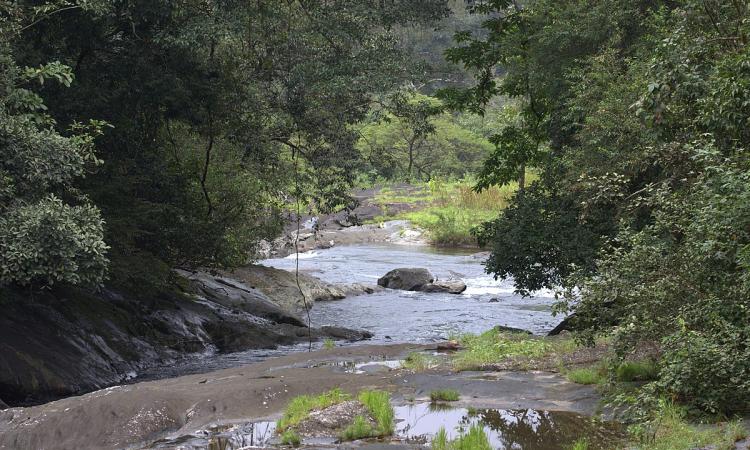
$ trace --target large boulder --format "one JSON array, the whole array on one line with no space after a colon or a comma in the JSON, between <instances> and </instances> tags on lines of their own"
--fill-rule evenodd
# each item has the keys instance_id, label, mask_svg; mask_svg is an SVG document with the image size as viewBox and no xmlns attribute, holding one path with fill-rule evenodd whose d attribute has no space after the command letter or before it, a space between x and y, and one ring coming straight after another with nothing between
<instances>
[{"instance_id":1,"label":"large boulder","mask_svg":"<svg viewBox=\"0 0 750 450\"><path fill-rule=\"evenodd\" d=\"M423 292L436 293L440 293L459 294L465 291L467 287L463 281L459 280L439 280L434 282L423 285L420 289Z\"/></svg>"},{"instance_id":2,"label":"large boulder","mask_svg":"<svg viewBox=\"0 0 750 450\"><path fill-rule=\"evenodd\" d=\"M432 283L435 279L428 269L420 268L399 268L390 271L378 280L378 285L386 288L413 291L419 291L425 285Z\"/></svg>"},{"instance_id":3,"label":"large boulder","mask_svg":"<svg viewBox=\"0 0 750 450\"><path fill-rule=\"evenodd\" d=\"M246 285L258 290L273 301L277 305L288 312L299 315L305 311L305 303L311 307L314 302L321 301L336 300L345 298L346 294L342 289L304 273L299 273L299 287L297 283L297 278L294 272L260 265L250 265L227 272L226 276L240 281ZM300 292L300 286L304 297Z\"/></svg>"}]
</instances>

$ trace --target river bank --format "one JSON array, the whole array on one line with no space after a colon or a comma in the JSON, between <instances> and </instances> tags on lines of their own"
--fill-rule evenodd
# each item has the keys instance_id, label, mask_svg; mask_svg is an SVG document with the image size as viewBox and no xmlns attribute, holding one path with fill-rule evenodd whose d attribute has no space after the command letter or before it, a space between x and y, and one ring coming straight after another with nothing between
<instances>
[{"instance_id":1,"label":"river bank","mask_svg":"<svg viewBox=\"0 0 750 450\"><path fill-rule=\"evenodd\" d=\"M462 402L455 407L501 410L525 410L566 412L584 416L596 413L599 397L593 388L567 382L563 377L551 373L510 372L454 373L441 369L419 372L393 367L392 361L402 360L414 352L433 354L437 346L400 344L387 346L358 346L294 354L251 365L203 374L115 387L30 408L12 408L0 413L0 449L47 448L63 449L126 448L209 448L212 441L210 430L218 427L274 420L290 400L297 395L322 392L337 387L351 393L364 389L384 389L392 392L397 405L418 405L425 402L431 391L438 389L455 389L461 392ZM523 449L556 448L536 446ZM236 442L228 448L240 448Z\"/></svg>"}]
</instances>

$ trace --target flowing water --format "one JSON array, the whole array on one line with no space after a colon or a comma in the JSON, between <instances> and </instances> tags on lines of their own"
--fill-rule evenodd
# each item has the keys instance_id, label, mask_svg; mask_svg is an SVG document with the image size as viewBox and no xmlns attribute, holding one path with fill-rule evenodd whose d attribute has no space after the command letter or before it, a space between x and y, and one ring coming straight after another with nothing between
<instances>
[{"instance_id":1,"label":"flowing water","mask_svg":"<svg viewBox=\"0 0 750 450\"><path fill-rule=\"evenodd\" d=\"M543 335L562 319L552 317L551 306L554 301L553 293L542 291L527 299L515 294L511 280L496 280L484 272L483 258L468 250L438 249L427 246L411 246L388 244L369 244L337 247L300 254L299 270L331 283L338 284L364 283L375 286L378 278L397 267L416 267L427 268L440 279L458 278L464 281L468 287L463 294L428 293L390 290L333 301L317 302L311 310L311 320L314 327L333 325L371 331L375 336L366 343L425 343L443 340L460 333L480 333L498 325L520 328ZM132 381L170 377L234 367L308 349L305 343L268 350L254 350L225 354L211 353L177 362L173 365L146 370ZM297 262L294 254L286 258L262 260L260 264L293 271ZM314 343L316 348L323 344Z\"/></svg>"},{"instance_id":2,"label":"flowing water","mask_svg":"<svg viewBox=\"0 0 750 450\"><path fill-rule=\"evenodd\" d=\"M560 321L551 316L550 307L554 300L551 292L539 292L531 298L524 298L516 294L511 280L499 281L484 272L483 258L464 251L436 249L432 247L381 244L346 246L300 254L299 269L330 283L353 283L376 284L378 278L393 269L401 267L416 267L427 268L439 279L460 279L466 283L468 289L462 294L427 293L391 290L329 302L317 302L311 312L313 326L334 325L371 331L375 335L372 342L428 342L445 339L454 334L467 332L478 333L498 325L520 328L539 334L547 332ZM295 254L286 258L265 260L261 264L294 271L296 263Z\"/></svg>"}]
</instances>

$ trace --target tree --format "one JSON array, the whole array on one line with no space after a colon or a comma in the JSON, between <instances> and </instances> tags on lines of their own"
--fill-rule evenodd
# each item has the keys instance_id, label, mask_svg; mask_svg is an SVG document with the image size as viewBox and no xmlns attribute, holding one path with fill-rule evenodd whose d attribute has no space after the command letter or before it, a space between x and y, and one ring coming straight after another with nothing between
<instances>
[{"instance_id":1,"label":"tree","mask_svg":"<svg viewBox=\"0 0 750 450\"><path fill-rule=\"evenodd\" d=\"M94 154L94 137L100 133L103 123L94 121L85 126L78 123L72 123L67 137L54 130L56 123L48 113L42 97L30 90L32 85L55 81L67 87L73 82L71 68L57 62L22 68L16 64L11 46L19 38L19 31L28 19L8 5L0 5L0 12L5 16L0 31L0 286L10 284L49 286L62 282L76 284L95 285L103 281L107 265L106 246L103 239L103 223L99 211L74 184L93 167L101 163Z\"/></svg>"}]
</instances>

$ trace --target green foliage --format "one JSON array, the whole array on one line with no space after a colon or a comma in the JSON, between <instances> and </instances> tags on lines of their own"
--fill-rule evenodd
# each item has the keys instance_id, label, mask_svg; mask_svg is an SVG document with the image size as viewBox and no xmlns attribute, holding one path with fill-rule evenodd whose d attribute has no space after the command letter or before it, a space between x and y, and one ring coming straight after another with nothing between
<instances>
[{"instance_id":1,"label":"green foliage","mask_svg":"<svg viewBox=\"0 0 750 450\"><path fill-rule=\"evenodd\" d=\"M719 449L731 450L735 448L734 442L747 436L747 432L739 420L719 425L694 425L687 422L685 409L672 402L660 399L658 408L654 413L651 421L646 424L635 425L630 428L632 439L631 448L646 450L685 450L710 446Z\"/></svg>"},{"instance_id":2,"label":"green foliage","mask_svg":"<svg viewBox=\"0 0 750 450\"><path fill-rule=\"evenodd\" d=\"M658 374L658 369L656 365L653 361L624 361L616 368L615 375L618 381L630 382L637 381L648 381L656 379Z\"/></svg>"},{"instance_id":3,"label":"green foliage","mask_svg":"<svg viewBox=\"0 0 750 450\"><path fill-rule=\"evenodd\" d=\"M482 426L480 425L472 425L467 432L462 434L454 440L449 441L445 430L442 426L431 442L431 448L434 450L492 450L489 440Z\"/></svg>"},{"instance_id":4,"label":"green foliage","mask_svg":"<svg viewBox=\"0 0 750 450\"><path fill-rule=\"evenodd\" d=\"M332 349L336 347L335 342L334 340L330 338L326 338L323 342L323 348L326 349Z\"/></svg>"},{"instance_id":5,"label":"green foliage","mask_svg":"<svg viewBox=\"0 0 750 450\"><path fill-rule=\"evenodd\" d=\"M375 431L369 422L363 416L359 415L355 417L354 422L350 425L341 433L341 441L350 441L365 438L372 437L376 435Z\"/></svg>"},{"instance_id":6,"label":"green foliage","mask_svg":"<svg viewBox=\"0 0 750 450\"><path fill-rule=\"evenodd\" d=\"M458 391L451 389L443 389L441 390L435 390L430 392L430 397L431 401L435 402L440 401L449 401L447 402L459 401L460 395Z\"/></svg>"},{"instance_id":7,"label":"green foliage","mask_svg":"<svg viewBox=\"0 0 750 450\"><path fill-rule=\"evenodd\" d=\"M282 432L304 420L311 411L322 409L349 400L350 395L337 388L316 396L304 395L293 398L286 408L282 417L277 423L277 429Z\"/></svg>"},{"instance_id":8,"label":"green foliage","mask_svg":"<svg viewBox=\"0 0 750 450\"><path fill-rule=\"evenodd\" d=\"M395 26L427 25L448 15L447 0L407 1L259 2L167 1L124 3L97 0L82 2L3 2L0 50L0 119L3 163L0 167L0 210L5 217L8 196L29 207L52 193L67 207L87 206L88 199L100 208L106 226L98 229L99 214L93 207L75 211L91 233L78 239L99 251L102 231L110 249L112 283L137 289L169 278L148 275L163 266L220 268L246 263L262 239L274 239L283 227L283 210L297 197L302 205L324 212L352 207L348 193L359 158L353 126L366 118L371 97L391 92L417 69L395 40ZM97 153L104 161L93 174L88 169L100 162L93 155L93 132L82 129L78 122L87 117L102 118L113 126L97 141ZM58 273L80 259L79 267L104 262L88 248L67 247ZM102 269L91 274L63 275L62 280L101 282ZM68 217L70 213L46 214L47 220ZM10 282L30 282L21 275ZM64 222L50 228L74 227Z\"/></svg>"},{"instance_id":9,"label":"green foliage","mask_svg":"<svg viewBox=\"0 0 750 450\"><path fill-rule=\"evenodd\" d=\"M517 117L507 116L496 140L497 149L482 175L483 186L507 181L520 163L537 164L541 178L511 202L498 219L482 226L477 236L493 250L487 269L500 277L513 277L520 291L563 286L568 289L562 308L574 309L586 343L616 327L613 342L616 354L613 371L639 346L660 346L663 355L658 378L646 388L652 399L665 395L706 412L728 413L749 407L749 315L750 181L748 172L750 83L750 11L745 3L710 1L656 2L615 0L572 2L534 0L524 3L498 1L477 3L473 10L486 15L485 34L460 33L447 58L477 70L477 85L469 89L448 91L441 96L448 106L482 112L493 97L509 96L518 109ZM657 375L650 369L630 375L649 378ZM496 78L498 65L506 72L502 78Z\"/></svg>"},{"instance_id":10,"label":"green foliage","mask_svg":"<svg viewBox=\"0 0 750 450\"><path fill-rule=\"evenodd\" d=\"M289 429L282 433L280 440L282 445L288 445L294 447L298 447L302 444L302 440L298 433L293 430Z\"/></svg>"},{"instance_id":11,"label":"green foliage","mask_svg":"<svg viewBox=\"0 0 750 450\"><path fill-rule=\"evenodd\" d=\"M395 413L390 402L390 393L383 391L361 391L358 397L359 401L368 409L371 415L375 420L377 425L374 431L375 435L380 436L389 436L393 434L395 427Z\"/></svg>"},{"instance_id":12,"label":"green foliage","mask_svg":"<svg viewBox=\"0 0 750 450\"><path fill-rule=\"evenodd\" d=\"M435 98L415 93L400 93L392 94L383 108L374 110L370 121L365 123L359 131L360 137L357 146L363 158L368 163L361 170L390 180L430 180L436 177L460 177L475 172L491 150L491 144L483 135L464 125L454 116L443 112L442 104Z\"/></svg>"},{"instance_id":13,"label":"green foliage","mask_svg":"<svg viewBox=\"0 0 750 450\"><path fill-rule=\"evenodd\" d=\"M103 122L93 121L87 127L79 123L71 124L67 137L57 130L56 123L41 96L32 90L34 85L42 85L51 79L68 88L73 80L72 70L58 61L22 69L16 63L17 56L10 48L20 38L17 27L24 18L21 14L15 22L8 23L0 35L0 286L8 284L43 286L65 283L95 286L104 280L108 261L106 254L108 248L103 239L103 223L100 212L78 188L75 184L100 162L94 154L94 138L101 133ZM14 13L9 5L0 5L0 13Z\"/></svg>"}]
</instances>

